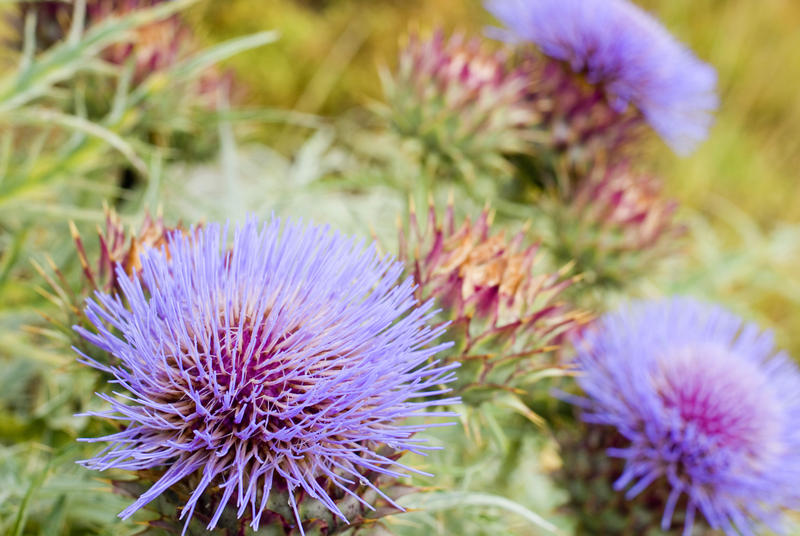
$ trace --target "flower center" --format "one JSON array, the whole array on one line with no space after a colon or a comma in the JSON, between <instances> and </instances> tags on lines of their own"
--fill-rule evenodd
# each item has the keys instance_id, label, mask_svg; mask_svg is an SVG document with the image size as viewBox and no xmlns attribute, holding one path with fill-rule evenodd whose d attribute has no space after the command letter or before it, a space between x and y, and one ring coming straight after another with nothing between
<instances>
[{"instance_id":1,"label":"flower center","mask_svg":"<svg viewBox=\"0 0 800 536\"><path fill-rule=\"evenodd\" d=\"M675 413L679 418L682 436L701 434L712 446L743 454L755 462L759 460L764 461L770 454L770 445L775 445L781 430L781 411L766 378L755 363L734 358L718 347L689 347L660 356L656 385L664 406Z\"/></svg>"}]
</instances>

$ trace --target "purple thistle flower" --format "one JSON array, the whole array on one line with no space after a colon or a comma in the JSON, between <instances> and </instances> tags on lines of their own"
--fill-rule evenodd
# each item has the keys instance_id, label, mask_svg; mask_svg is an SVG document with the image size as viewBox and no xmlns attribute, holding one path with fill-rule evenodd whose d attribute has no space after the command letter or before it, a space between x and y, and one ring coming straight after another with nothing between
<instances>
[{"instance_id":1,"label":"purple thistle flower","mask_svg":"<svg viewBox=\"0 0 800 536\"><path fill-rule=\"evenodd\" d=\"M625 459L625 469L613 486L630 500L649 487L664 486L668 492L661 523L666 531L679 504L685 507L684 535L690 535L698 511L713 529L722 529L727 535L752 534L759 522L778 528L781 508L796 508L800 501L800 372L785 353L775 353L772 336L721 308L683 297L637 304L599 319L597 326L578 343L579 384L588 398L572 399L584 410L583 419L590 424L613 426L625 440L627 446L608 449L608 455Z\"/></svg>"},{"instance_id":2,"label":"purple thistle flower","mask_svg":"<svg viewBox=\"0 0 800 536\"><path fill-rule=\"evenodd\" d=\"M654 130L679 154L687 154L706 137L712 120L711 114L718 104L715 92L716 74L712 67L699 60L648 13L626 0L486 0L486 8L510 29L499 34L506 40L532 42L547 56L566 63L577 73L584 75L590 84L602 86L613 107L619 112L632 105L641 112Z\"/></svg>"},{"instance_id":3,"label":"purple thistle flower","mask_svg":"<svg viewBox=\"0 0 800 536\"><path fill-rule=\"evenodd\" d=\"M86 315L96 331L76 328L86 340L115 356L110 366L83 355L83 362L112 375L129 394L100 395L112 408L89 414L119 421L120 432L84 441L111 443L100 454L81 463L94 470L167 468L159 480L119 515L125 519L176 483L192 475L199 481L181 513L188 523L204 491L219 490L218 506L207 528L214 528L227 505L235 502L239 519L249 508L252 528L257 529L272 490L286 492L302 533L296 494L318 500L339 518L348 521L325 489L337 487L352 495L351 487L369 486L390 502L376 487L361 476L367 470L395 477L421 472L396 462L387 452L421 452L429 448L413 435L431 425L401 423L405 418L421 414L449 417L451 413L428 411L430 407L455 403L456 399L430 399L448 391L441 386L454 379L453 365L439 365L432 356L450 344L429 345L443 330L430 327L431 302L418 307L411 279L397 284L403 265L378 255L374 245L365 250L362 243L322 228L274 220L261 226L253 219L235 230L231 249L226 248L228 230L212 224L186 234L172 233L165 250L148 249L141 255L141 269L130 277L118 266L119 294L98 293L86 303Z\"/></svg>"}]
</instances>

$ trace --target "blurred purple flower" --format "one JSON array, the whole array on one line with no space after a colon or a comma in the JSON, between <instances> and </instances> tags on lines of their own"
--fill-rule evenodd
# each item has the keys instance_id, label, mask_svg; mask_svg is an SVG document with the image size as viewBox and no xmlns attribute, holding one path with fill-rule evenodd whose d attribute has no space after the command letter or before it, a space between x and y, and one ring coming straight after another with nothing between
<instances>
[{"instance_id":1,"label":"blurred purple flower","mask_svg":"<svg viewBox=\"0 0 800 536\"><path fill-rule=\"evenodd\" d=\"M393 477L419 471L396 462L391 453L429 450L414 434L430 425L401 423L405 418L420 414L444 416L451 413L426 411L429 407L453 403L455 399L430 399L448 390L441 386L454 379L453 365L439 365L432 357L448 344L428 345L443 332L428 326L431 303L417 307L411 279L396 284L403 265L377 255L374 245L364 250L363 244L320 227L272 221L261 226L253 219L235 230L231 249L226 248L227 229L213 224L186 234L172 233L166 250L148 249L141 254L141 268L132 279L118 266L119 295L100 293L86 304L86 314L96 332L76 328L87 340L116 358L108 367L83 355L83 362L110 374L130 394L100 395L112 408L90 414L119 421L120 432L89 440L111 443L94 458L83 462L88 468L137 470L166 467L160 479L119 515L125 519L176 483L193 475L198 483L180 514L188 524L203 493L212 490L221 498L207 528L214 528L226 506L234 501L239 519L249 509L253 528L257 529L272 490L286 492L302 533L302 523L295 494L316 499L342 520L347 520L326 490L336 486L348 492L359 484L378 490L361 475L368 470Z\"/></svg>"},{"instance_id":2,"label":"blurred purple flower","mask_svg":"<svg viewBox=\"0 0 800 536\"><path fill-rule=\"evenodd\" d=\"M621 112L631 104L640 111L654 130L679 154L689 154L706 136L718 101L715 93L716 73L712 67L699 60L648 13L626 0L486 0L486 8L509 28L497 33L501 38L515 42L526 41L533 43L547 56L568 64L574 72L584 75L590 84L602 86L613 108Z\"/></svg>"},{"instance_id":3,"label":"blurred purple flower","mask_svg":"<svg viewBox=\"0 0 800 536\"><path fill-rule=\"evenodd\" d=\"M631 499L649 487L665 485L668 491L661 527L667 530L679 504L686 507L684 533L689 536L698 510L713 529L723 529L727 535L753 534L757 522L777 527L781 508L800 505L800 372L785 353L775 353L771 336L721 308L684 298L640 303L606 316L578 344L579 385L588 397L572 399L584 409L583 419L592 424L613 426L629 444L622 448L608 449L608 455L625 459L625 469L613 486L618 490L627 489L626 498Z\"/></svg>"}]
</instances>

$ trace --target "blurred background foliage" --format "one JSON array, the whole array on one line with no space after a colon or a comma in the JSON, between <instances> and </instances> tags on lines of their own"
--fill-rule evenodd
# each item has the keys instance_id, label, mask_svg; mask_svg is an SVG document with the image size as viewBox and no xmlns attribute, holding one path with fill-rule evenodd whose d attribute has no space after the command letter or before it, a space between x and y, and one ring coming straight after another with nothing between
<instances>
[{"instance_id":1,"label":"blurred background foliage","mask_svg":"<svg viewBox=\"0 0 800 536\"><path fill-rule=\"evenodd\" d=\"M681 160L663 147L657 147L661 170L670 179L673 192L692 208L707 209L716 195L726 196L762 224L771 225L777 220L800 222L800 184L797 179L800 162L800 105L795 84L800 77L800 63L793 58L800 43L800 4L791 0L765 0L755 10L750 2L708 0L703 2L646 0L638 3L655 13L676 36L718 70L721 105L713 132L693 157ZM337 114L382 94L376 66L395 65L400 39L410 29L429 30L439 28L477 33L492 20L478 0L407 1L371 0L262 0L205 1L192 9L191 19L201 35L210 42L267 28L279 29L283 37L272 47L257 49L229 60L229 64L246 87L246 102L263 106L289 108L312 113Z\"/></svg>"}]
</instances>

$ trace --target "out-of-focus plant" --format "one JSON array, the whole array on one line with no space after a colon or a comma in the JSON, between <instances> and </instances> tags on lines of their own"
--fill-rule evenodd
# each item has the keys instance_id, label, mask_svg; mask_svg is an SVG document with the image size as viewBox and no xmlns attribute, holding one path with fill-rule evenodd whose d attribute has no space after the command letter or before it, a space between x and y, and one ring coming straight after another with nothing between
<instances>
[{"instance_id":1,"label":"out-of-focus plant","mask_svg":"<svg viewBox=\"0 0 800 536\"><path fill-rule=\"evenodd\" d=\"M731 536L782 527L782 510L800 507L800 492L795 484L800 473L797 426L800 415L800 371L787 354L775 350L771 335L719 307L683 298L636 303L605 317L576 344L577 382L584 396L567 397L580 409L582 419L588 426L582 439L563 444L566 458L562 473L583 530L594 533L646 533L659 527L668 534L692 534L695 523L703 534L719 531ZM618 458L620 463L592 461L596 458ZM615 495L624 493L626 501L615 500Z\"/></svg>"},{"instance_id":2,"label":"out-of-focus plant","mask_svg":"<svg viewBox=\"0 0 800 536\"><path fill-rule=\"evenodd\" d=\"M664 197L662 185L658 178L635 170L627 162L608 167L597 167L575 187L566 199L559 196L542 197L539 204L548 217L544 219L549 227L547 246L559 262L575 261L577 272L583 274L585 283L592 286L622 288L634 278L643 276L663 259L680 250L678 239L686 229L675 221L676 201Z\"/></svg>"},{"instance_id":3,"label":"out-of-focus plant","mask_svg":"<svg viewBox=\"0 0 800 536\"><path fill-rule=\"evenodd\" d=\"M148 79L168 71L183 60L200 52L201 48L178 12L132 27L129 36L119 39L102 50L97 59L102 60L93 68L61 83L79 93L84 115L92 121L104 118L115 103L115 93L139 86ZM158 90L159 99L141 99L137 106L138 116L135 131L141 140L165 149L168 157L183 151L181 158L204 158L213 152L214 130L207 127L196 114L214 111L221 99L228 99L231 81L212 65L207 65L204 70L182 81L161 79L157 83L174 85L173 91ZM37 50L46 50L67 38L74 20L87 29L105 20L122 17L143 9L169 3L174 0L88 0L84 5L52 1L19 3L13 25L19 30L15 45L21 51L25 40L23 29L26 20L35 20L34 38ZM74 113L75 103L67 99L63 106Z\"/></svg>"},{"instance_id":4,"label":"out-of-focus plant","mask_svg":"<svg viewBox=\"0 0 800 536\"><path fill-rule=\"evenodd\" d=\"M716 74L713 68L698 60L655 19L627 0L546 0L531 2L520 0L488 0L486 6L508 29L495 31L496 35L520 45L533 76L528 98L539 114L544 133L549 137L549 148L565 155L568 165L581 168L599 159L603 162L615 159L623 152L626 144L637 139L645 124L653 129L679 154L687 154L706 136L717 101L715 92Z\"/></svg>"},{"instance_id":5,"label":"out-of-focus plant","mask_svg":"<svg viewBox=\"0 0 800 536\"><path fill-rule=\"evenodd\" d=\"M121 82L134 88L153 75L168 70L182 60L199 52L201 48L178 12L134 27L130 36L105 48L99 58L109 66L125 67L123 74L115 78L103 73L86 72L68 82L79 90L90 120L106 115L114 102L114 95ZM207 157L212 150L207 127L199 128L198 119L191 114L206 110L214 110L221 98L229 98L230 76L221 74L214 66L208 66L205 70L188 80L178 83L172 92L161 91L159 100L141 102L139 108L142 113L138 135L148 142L177 152L184 148L192 153L182 156ZM36 22L35 36L37 49L45 50L66 38L73 20L81 19L86 29L109 18L118 18L145 8L167 3L173 0L87 0L85 7L61 2L20 2L16 14L12 21L14 26L21 30L27 19L33 18ZM15 45L21 50L24 43L24 32L19 31ZM164 114L168 111L171 121L164 121ZM183 148L190 135L193 143ZM184 121L174 121L181 116Z\"/></svg>"},{"instance_id":6,"label":"out-of-focus plant","mask_svg":"<svg viewBox=\"0 0 800 536\"><path fill-rule=\"evenodd\" d=\"M113 174L118 164L125 163L145 177L158 172L158 153L135 137L135 130L142 113L142 103L158 103L160 96L172 94L171 84L181 84L195 78L216 62L242 50L270 42L276 36L268 32L231 41L186 57L166 70L151 74L133 89L125 81L125 71L116 71L122 78L108 113L98 120L87 119L80 93L74 86L68 94L76 99L76 113L63 112L59 107L64 85L82 73L96 72L100 55L111 46L128 43L129 31L169 16L192 2L171 2L147 9L133 11L125 16L108 18L84 31L81 17L74 18L66 39L36 55L34 17L27 18L25 45L17 71L4 74L0 80L0 124L4 125L0 192L1 224L19 226L24 219L37 215L69 214L70 206L77 203L77 199L118 195ZM68 179L73 179L70 189L60 188ZM77 2L74 9L81 10L85 2Z\"/></svg>"},{"instance_id":7,"label":"out-of-focus plant","mask_svg":"<svg viewBox=\"0 0 800 536\"><path fill-rule=\"evenodd\" d=\"M528 127L532 119L532 110L523 102L528 81L524 71L511 67L509 49L493 51L488 50L489 43L476 38L469 40L462 34L457 34L448 39L439 31L429 38L411 34L401 52L396 72L383 71L382 76L387 104L378 111L389 123L393 131L419 155L425 174L437 178L458 178L473 182L477 175L510 174L512 169L504 154L524 152L531 143Z\"/></svg>"}]
</instances>

